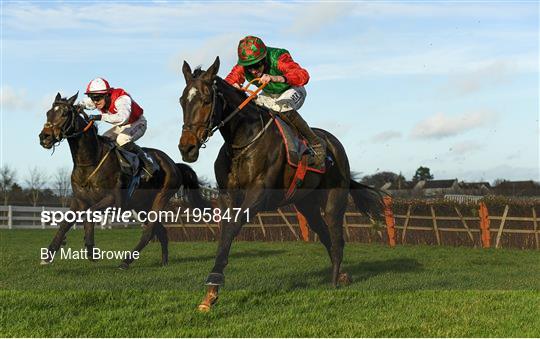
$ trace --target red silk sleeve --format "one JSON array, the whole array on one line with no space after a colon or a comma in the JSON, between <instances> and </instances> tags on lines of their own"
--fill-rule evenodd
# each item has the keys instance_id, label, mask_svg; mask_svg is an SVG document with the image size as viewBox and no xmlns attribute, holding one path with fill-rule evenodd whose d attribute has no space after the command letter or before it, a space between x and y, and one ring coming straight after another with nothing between
<instances>
[{"instance_id":1,"label":"red silk sleeve","mask_svg":"<svg viewBox=\"0 0 540 339\"><path fill-rule=\"evenodd\" d=\"M231 85L235 84L235 83L241 86L242 86L245 81L244 69L243 66L237 65L235 65L230 72L226 77L224 80Z\"/></svg>"},{"instance_id":2,"label":"red silk sleeve","mask_svg":"<svg viewBox=\"0 0 540 339\"><path fill-rule=\"evenodd\" d=\"M309 73L298 64L292 58L289 53L285 53L279 57L278 62L278 69L283 73L287 80L287 83L292 86L303 86L308 83L310 78Z\"/></svg>"}]
</instances>

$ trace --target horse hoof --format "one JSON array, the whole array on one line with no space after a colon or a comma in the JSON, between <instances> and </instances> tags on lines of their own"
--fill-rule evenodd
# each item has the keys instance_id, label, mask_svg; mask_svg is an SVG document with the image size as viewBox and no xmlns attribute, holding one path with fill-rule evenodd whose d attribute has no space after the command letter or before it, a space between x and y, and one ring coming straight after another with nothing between
<instances>
[{"instance_id":1,"label":"horse hoof","mask_svg":"<svg viewBox=\"0 0 540 339\"><path fill-rule=\"evenodd\" d=\"M198 311L202 313L208 313L211 309L210 305L204 304L200 304L198 307Z\"/></svg>"},{"instance_id":2,"label":"horse hoof","mask_svg":"<svg viewBox=\"0 0 540 339\"><path fill-rule=\"evenodd\" d=\"M210 273L205 282L205 285L210 286L217 286L224 285L224 281L225 279L223 274L219 273Z\"/></svg>"},{"instance_id":3,"label":"horse hoof","mask_svg":"<svg viewBox=\"0 0 540 339\"><path fill-rule=\"evenodd\" d=\"M125 270L129 269L129 264L128 264L124 262L123 262L117 267L121 270Z\"/></svg>"},{"instance_id":4,"label":"horse hoof","mask_svg":"<svg viewBox=\"0 0 540 339\"><path fill-rule=\"evenodd\" d=\"M352 278L348 275L350 274L344 273L340 273L338 277L338 285L346 286L351 284L352 282Z\"/></svg>"},{"instance_id":5,"label":"horse hoof","mask_svg":"<svg viewBox=\"0 0 540 339\"><path fill-rule=\"evenodd\" d=\"M219 286L209 286L206 294L202 302L199 304L198 309L199 312L205 313L209 312L212 306L217 302L218 298L218 294Z\"/></svg>"},{"instance_id":6,"label":"horse hoof","mask_svg":"<svg viewBox=\"0 0 540 339\"><path fill-rule=\"evenodd\" d=\"M52 261L45 260L41 260L40 265L48 265L52 264Z\"/></svg>"}]
</instances>

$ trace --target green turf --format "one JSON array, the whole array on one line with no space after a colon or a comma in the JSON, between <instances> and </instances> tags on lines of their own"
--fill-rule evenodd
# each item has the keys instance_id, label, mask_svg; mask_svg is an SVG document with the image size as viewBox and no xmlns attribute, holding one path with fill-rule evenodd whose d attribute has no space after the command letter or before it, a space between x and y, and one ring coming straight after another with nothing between
<instances>
[{"instance_id":1,"label":"green turf","mask_svg":"<svg viewBox=\"0 0 540 339\"><path fill-rule=\"evenodd\" d=\"M128 272L117 270L117 260L103 260L96 263L82 260L57 260L50 266L39 266L39 248L48 244L53 234L51 230L0 230L1 267L0 272L0 336L140 337L207 336L241 337L278 336L320 336L324 337L379 336L469 336L540 337L540 251L490 250L444 247L408 246L391 249L381 245L347 244L343 269L352 275L353 285L336 290L331 289L329 264L325 249L318 243L286 242L282 243L238 242L234 244L226 274L226 285L221 291L219 303L209 314L199 314L195 309L204 294L203 281L212 266L216 243L170 243L170 266L159 267L160 250L158 243L151 243ZM139 230L96 230L96 246L106 250L123 250L132 248L140 234ZM69 232L68 245L78 250L82 245L82 231Z\"/></svg>"}]
</instances>

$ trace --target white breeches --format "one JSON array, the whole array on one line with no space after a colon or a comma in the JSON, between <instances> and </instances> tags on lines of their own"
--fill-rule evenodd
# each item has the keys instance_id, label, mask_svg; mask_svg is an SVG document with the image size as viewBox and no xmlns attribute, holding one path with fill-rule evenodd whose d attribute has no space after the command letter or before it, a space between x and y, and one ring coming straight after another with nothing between
<instances>
[{"instance_id":1,"label":"white breeches","mask_svg":"<svg viewBox=\"0 0 540 339\"><path fill-rule=\"evenodd\" d=\"M142 114L139 119L131 124L127 124L120 126L115 126L104 133L103 136L107 137L112 140L116 141L119 146L126 144L133 141L133 142L137 140L143 136L147 128L147 121Z\"/></svg>"},{"instance_id":2,"label":"white breeches","mask_svg":"<svg viewBox=\"0 0 540 339\"><path fill-rule=\"evenodd\" d=\"M287 90L281 94L269 94L264 92L257 97L254 101L257 104L278 112L284 112L292 110L299 110L303 104L305 100L307 93L304 87L300 86L301 87L292 87Z\"/></svg>"}]
</instances>

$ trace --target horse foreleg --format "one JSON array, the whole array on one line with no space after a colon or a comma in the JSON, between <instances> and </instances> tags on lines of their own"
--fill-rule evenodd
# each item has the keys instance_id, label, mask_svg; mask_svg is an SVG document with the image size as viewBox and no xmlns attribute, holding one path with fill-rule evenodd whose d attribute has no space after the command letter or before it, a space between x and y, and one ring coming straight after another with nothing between
<instances>
[{"instance_id":1,"label":"horse foreleg","mask_svg":"<svg viewBox=\"0 0 540 339\"><path fill-rule=\"evenodd\" d=\"M88 255L89 260L91 261L95 261L94 257L93 256L93 251L95 243L94 242L94 223L89 221L85 221L87 222L84 222L84 229L85 233L84 238L85 245Z\"/></svg>"},{"instance_id":2,"label":"horse foreleg","mask_svg":"<svg viewBox=\"0 0 540 339\"><path fill-rule=\"evenodd\" d=\"M262 189L248 191L244 200L240 207L241 209L239 220L235 220L231 222L222 222L221 227L221 236L218 244L218 248L213 269L207 278L205 283L208 287L206 296L198 307L199 311L205 312L209 311L213 304L217 301L219 286L223 285L225 280L223 272L228 263L228 258L233 240L239 233L242 227L247 221L244 211L249 209L249 215L254 216L258 211L263 201L264 193ZM229 206L232 212L233 206Z\"/></svg>"},{"instance_id":3,"label":"horse foreleg","mask_svg":"<svg viewBox=\"0 0 540 339\"><path fill-rule=\"evenodd\" d=\"M44 265L52 263L55 254L60 248L64 242L66 234L72 226L73 226L74 222L69 223L66 221L60 222L59 228L56 233L48 247L47 257L42 259L41 264ZM73 199L70 206L70 211L76 212L80 210L80 204L77 199Z\"/></svg>"}]
</instances>

